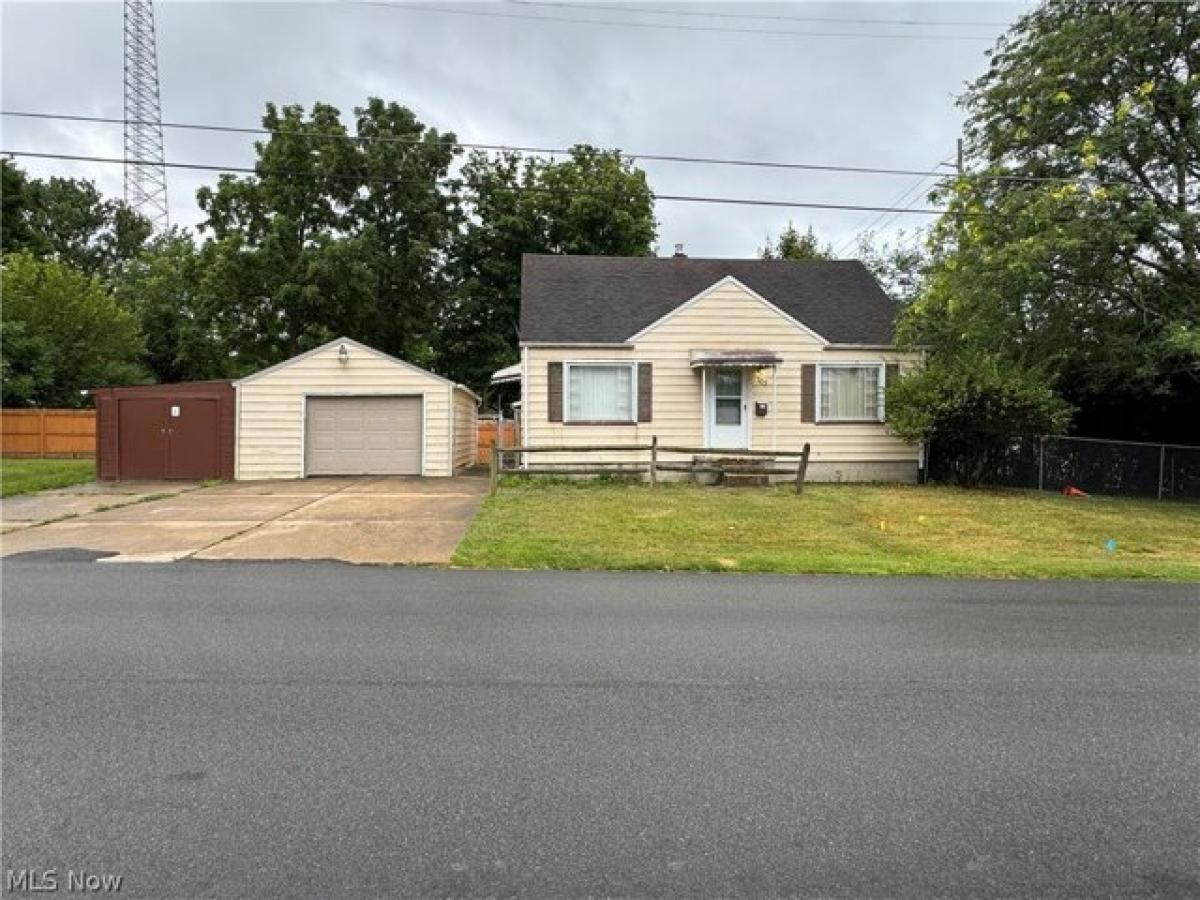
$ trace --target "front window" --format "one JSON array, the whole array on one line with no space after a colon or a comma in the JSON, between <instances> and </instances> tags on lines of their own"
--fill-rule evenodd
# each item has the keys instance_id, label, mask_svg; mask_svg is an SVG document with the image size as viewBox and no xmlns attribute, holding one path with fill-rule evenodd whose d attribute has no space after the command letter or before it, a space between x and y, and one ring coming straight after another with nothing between
<instances>
[{"instance_id":1,"label":"front window","mask_svg":"<svg viewBox=\"0 0 1200 900\"><path fill-rule=\"evenodd\" d=\"M882 421L883 406L882 393L883 382L881 365L855 365L851 366L822 366L820 370L820 405L819 418L823 421Z\"/></svg>"},{"instance_id":2,"label":"front window","mask_svg":"<svg viewBox=\"0 0 1200 900\"><path fill-rule=\"evenodd\" d=\"M588 364L568 363L566 369L567 422L634 422L634 364Z\"/></svg>"}]
</instances>

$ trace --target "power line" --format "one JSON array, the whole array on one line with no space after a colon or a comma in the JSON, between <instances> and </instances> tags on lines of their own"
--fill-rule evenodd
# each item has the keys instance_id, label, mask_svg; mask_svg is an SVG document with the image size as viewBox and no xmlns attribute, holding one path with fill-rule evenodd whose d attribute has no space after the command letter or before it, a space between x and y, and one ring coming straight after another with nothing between
<instances>
[{"instance_id":1,"label":"power line","mask_svg":"<svg viewBox=\"0 0 1200 900\"><path fill-rule=\"evenodd\" d=\"M347 0L356 5L374 6L428 13L547 22L554 22L581 25L696 32L746 34L773 37L867 38L958 41L974 41L993 42L994 38L989 36L860 32L842 32L750 29L721 26L707 26L672 23L621 21L501 12L475 9L460 9L394 2L387 0Z\"/></svg>"},{"instance_id":2,"label":"power line","mask_svg":"<svg viewBox=\"0 0 1200 900\"><path fill-rule=\"evenodd\" d=\"M544 0L504 0L509 4L521 6L588 9L611 12L632 12L668 16L714 18L740 20L780 21L818 23L860 24L903 26L990 27L1008 28L1012 23L983 21L958 21L856 18L735 13L689 10L670 10L641 7L624 4L595 4L580 2L548 2Z\"/></svg>"},{"instance_id":3,"label":"power line","mask_svg":"<svg viewBox=\"0 0 1200 900\"><path fill-rule=\"evenodd\" d=\"M874 230L883 228L890 224L898 215L894 213L879 213L870 217L869 223L857 229L839 245L834 254L839 256L852 246L859 237ZM920 189L928 182L928 177L919 177L888 204L894 206L904 205L910 207L921 199L922 195Z\"/></svg>"},{"instance_id":4,"label":"power line","mask_svg":"<svg viewBox=\"0 0 1200 900\"><path fill-rule=\"evenodd\" d=\"M652 192L652 197L657 201L827 210L877 212L899 212L922 215L942 215L945 209L905 209L879 206L696 195L669 194ZM165 161L163 166L170 168L226 173L313 178L313 173L266 169L251 167ZM124 164L125 160L121 158L14 150L0 150L0 154L15 157L109 164ZM376 184L400 184L411 183L410 179L395 178L362 174L326 173L318 177L333 180L348 180ZM573 196L588 196L611 197L609 193L563 188L549 188L534 186L516 186L503 189L511 191L558 194ZM458 187L462 183L455 179L443 179L433 182L439 186Z\"/></svg>"},{"instance_id":5,"label":"power line","mask_svg":"<svg viewBox=\"0 0 1200 900\"><path fill-rule=\"evenodd\" d=\"M644 161L680 164L692 164L890 176L952 177L954 173L941 171L936 167L928 170L827 164L619 151L622 156L632 161ZM396 143L412 145L420 144L424 138L387 135L369 137L349 134L338 135L313 131L176 122L162 122L162 128L253 135L275 135L326 140L348 140L364 143ZM455 140L454 145L461 149L524 154L569 155L570 149L507 144L462 142ZM120 125L127 124L125 119L111 117L3 110L0 115L39 120L55 120ZM1058 176L1035 176L982 173L972 173L968 177L978 180L1026 182L1106 184L1098 180L1082 177Z\"/></svg>"},{"instance_id":6,"label":"power line","mask_svg":"<svg viewBox=\"0 0 1200 900\"><path fill-rule=\"evenodd\" d=\"M650 195L654 201L764 207L927 215L942 215L948 213L947 209L885 206L748 198L658 193L651 190ZM263 177L269 176L332 180L347 180L369 184L412 184L412 179L370 175L365 173L315 173L251 167L165 161L163 167L226 173L248 174ZM138 163L144 161L112 157L0 149L0 156L124 165L128 162ZM618 198L616 192L610 192L522 185L497 188L512 193L541 193L555 195L600 197L611 202ZM1016 215L983 210L957 213L965 218L1020 218ZM432 182L435 186L456 188L463 187L460 179L439 179ZM1073 222L1076 218L1048 216L1044 220L1051 222Z\"/></svg>"}]
</instances>

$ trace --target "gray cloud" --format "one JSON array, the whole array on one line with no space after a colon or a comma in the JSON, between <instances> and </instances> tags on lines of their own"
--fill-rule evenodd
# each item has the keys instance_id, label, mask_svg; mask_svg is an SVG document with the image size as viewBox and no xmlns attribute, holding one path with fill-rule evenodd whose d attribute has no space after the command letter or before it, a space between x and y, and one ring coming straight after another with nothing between
<instances>
[{"instance_id":1,"label":"gray cloud","mask_svg":"<svg viewBox=\"0 0 1200 900\"><path fill-rule=\"evenodd\" d=\"M922 169L951 158L962 120L953 98L986 66L987 42L759 35L605 27L448 14L352 3L168 3L157 6L163 115L167 121L257 125L265 101L336 104L346 114L372 94L407 104L427 123L468 141L557 146L583 141L635 152L719 156ZM121 7L119 3L5 3L2 8L4 109L121 116ZM646 163L651 183L660 193L716 195L887 206L914 182L912 178ZM790 219L839 246L876 216L870 213L771 209L660 202L657 212L663 249L682 241L692 255L746 257ZM674 6L691 11L931 20L1014 21L1026 4L731 4ZM3 148L120 156L120 127L4 119ZM254 160L251 137L170 130L165 137L168 159L246 166ZM194 190L215 175L173 169L168 173L173 221L192 226L199 220ZM26 160L33 173L93 177L105 192L121 194L120 166ZM771 29L770 22L666 17L588 10L578 17ZM573 11L474 3L454 8L569 18ZM788 24L786 30L888 32L885 26ZM898 32L997 34L1003 29L993 27L894 29ZM886 231L928 223L924 216L899 216L888 221Z\"/></svg>"}]
</instances>

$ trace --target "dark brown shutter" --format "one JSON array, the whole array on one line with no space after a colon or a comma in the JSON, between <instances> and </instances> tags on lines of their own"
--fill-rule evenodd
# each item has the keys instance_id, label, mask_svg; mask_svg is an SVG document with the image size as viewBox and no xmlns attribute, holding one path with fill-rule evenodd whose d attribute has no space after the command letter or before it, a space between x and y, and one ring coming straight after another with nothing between
<instances>
[{"instance_id":1,"label":"dark brown shutter","mask_svg":"<svg viewBox=\"0 0 1200 900\"><path fill-rule=\"evenodd\" d=\"M899 377L899 365L894 363L885 365L885 397L886 391ZM886 419L886 398L884 401L884 416Z\"/></svg>"},{"instance_id":2,"label":"dark brown shutter","mask_svg":"<svg viewBox=\"0 0 1200 900\"><path fill-rule=\"evenodd\" d=\"M563 364L559 362L549 362L547 370L548 400L547 399L548 421L563 422Z\"/></svg>"},{"instance_id":3,"label":"dark brown shutter","mask_svg":"<svg viewBox=\"0 0 1200 900\"><path fill-rule=\"evenodd\" d=\"M807 423L815 422L816 398L816 366L812 364L803 364L801 368L801 421Z\"/></svg>"},{"instance_id":4,"label":"dark brown shutter","mask_svg":"<svg viewBox=\"0 0 1200 900\"><path fill-rule=\"evenodd\" d=\"M653 364L646 362L638 363L638 399L637 422L652 422L653 391L652 378Z\"/></svg>"}]
</instances>

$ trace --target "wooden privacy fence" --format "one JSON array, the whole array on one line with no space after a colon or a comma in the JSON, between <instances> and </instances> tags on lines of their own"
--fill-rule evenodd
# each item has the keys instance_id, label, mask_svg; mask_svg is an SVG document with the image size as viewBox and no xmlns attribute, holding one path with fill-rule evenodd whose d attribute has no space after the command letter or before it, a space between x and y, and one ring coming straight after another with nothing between
<instances>
[{"instance_id":1,"label":"wooden privacy fence","mask_svg":"<svg viewBox=\"0 0 1200 900\"><path fill-rule=\"evenodd\" d=\"M476 459L481 464L489 463L492 457L492 448L498 443L502 446L512 446L516 441L516 423L510 419L499 422L494 418L486 419L481 417L478 421L477 430L477 452Z\"/></svg>"},{"instance_id":2,"label":"wooden privacy fence","mask_svg":"<svg viewBox=\"0 0 1200 900\"><path fill-rule=\"evenodd\" d=\"M500 475L528 477L541 475L552 476L610 475L646 477L651 487L657 486L660 473L707 474L745 476L789 475L794 477L796 493L802 493L810 454L810 446L807 442L800 451L761 451L660 445L655 436L649 444L632 444L514 447L499 446L490 458L491 490L495 491ZM583 459L580 463L555 461L543 465L536 463L536 455L545 453L564 454L622 453L626 459ZM790 467L777 460L792 460ZM689 459L671 459L686 455ZM534 455L535 461L529 461L529 455ZM645 459L637 458L644 453Z\"/></svg>"},{"instance_id":3,"label":"wooden privacy fence","mask_svg":"<svg viewBox=\"0 0 1200 900\"><path fill-rule=\"evenodd\" d=\"M0 411L0 455L7 457L50 458L71 458L94 457L96 447L96 414L94 409L27 409L5 408Z\"/></svg>"}]
</instances>

